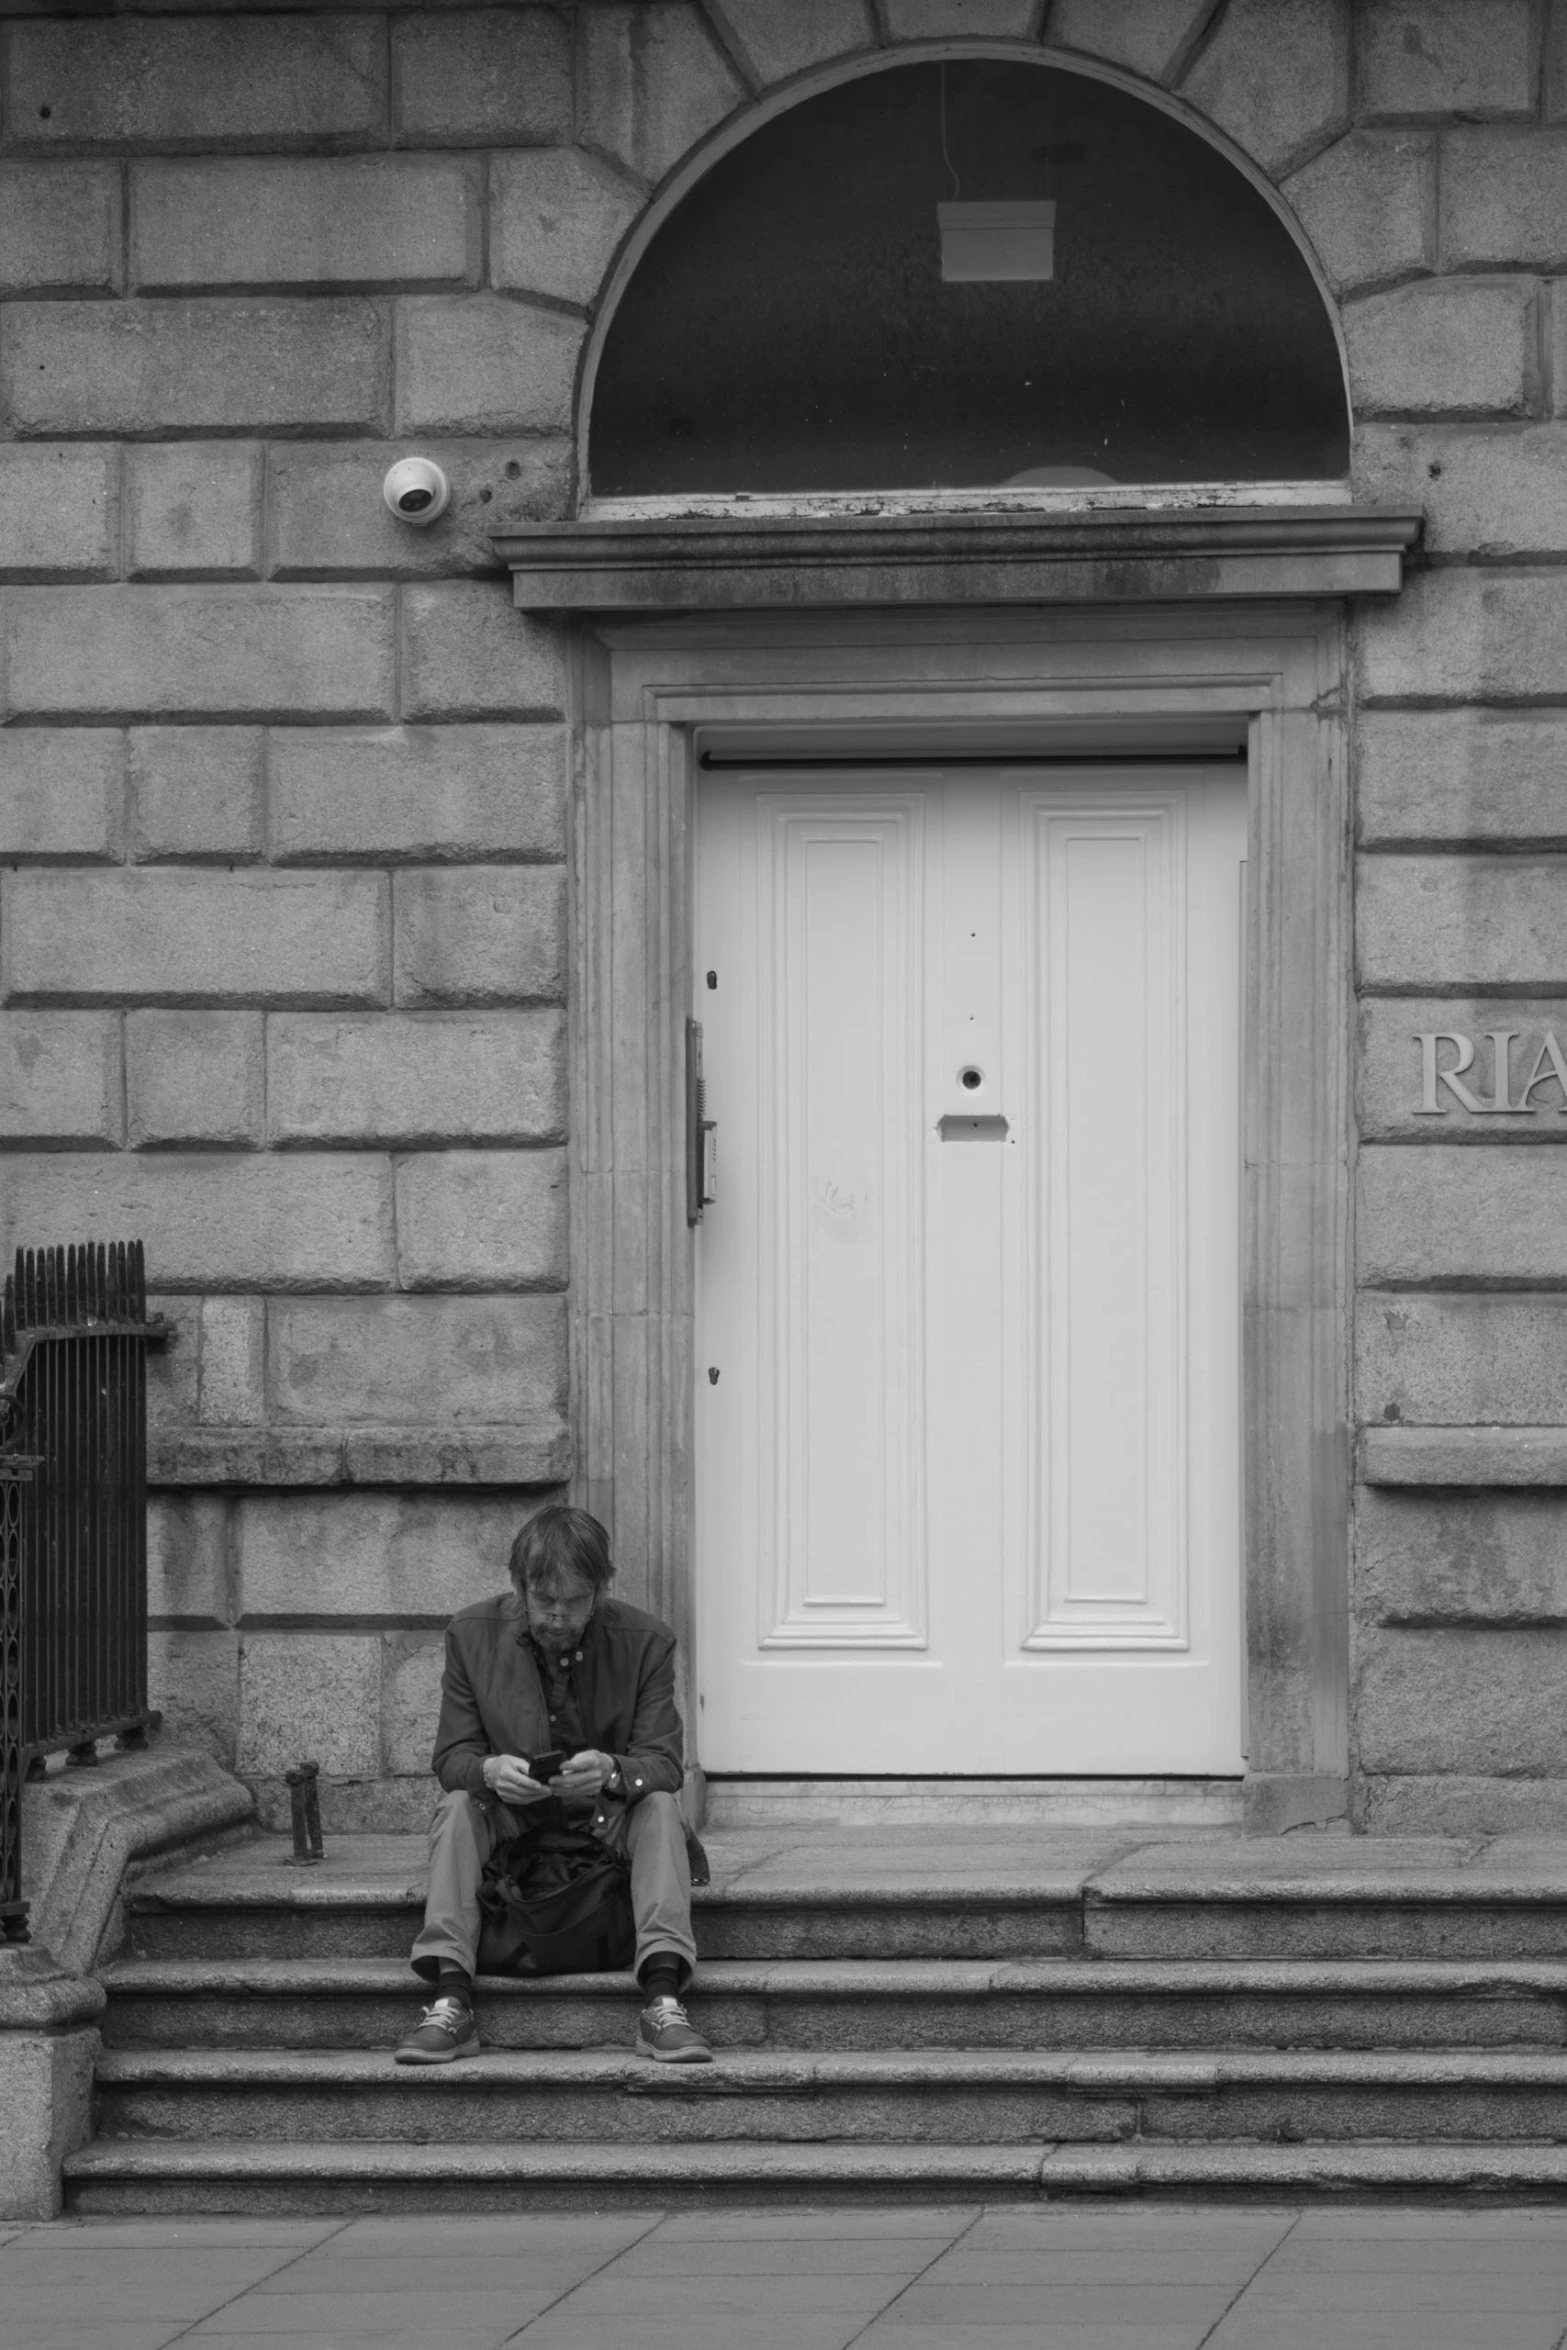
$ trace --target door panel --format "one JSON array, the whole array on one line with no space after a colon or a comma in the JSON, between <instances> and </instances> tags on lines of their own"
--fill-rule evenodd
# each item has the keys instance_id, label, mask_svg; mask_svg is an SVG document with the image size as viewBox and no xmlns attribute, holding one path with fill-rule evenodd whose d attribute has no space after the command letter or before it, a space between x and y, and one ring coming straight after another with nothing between
<instances>
[{"instance_id":1,"label":"door panel","mask_svg":"<svg viewBox=\"0 0 1567 2350\"><path fill-rule=\"evenodd\" d=\"M755 1524L760 1643L764 1647L924 1645L925 1592L922 1202L923 802L879 796L874 802L759 794L755 802L758 1015L770 1028L757 1095L759 1408L754 1433L759 1489L769 1497Z\"/></svg>"},{"instance_id":2,"label":"door panel","mask_svg":"<svg viewBox=\"0 0 1567 2350\"><path fill-rule=\"evenodd\" d=\"M1238 867L1244 855L1244 789L1231 770L953 770L895 776L704 777L698 820L696 965L717 977L701 998L709 1111L719 1119L721 1191L698 1236L697 1573L700 1752L709 1770L871 1773L1231 1771L1240 1768L1238 1348Z\"/></svg>"}]
</instances>

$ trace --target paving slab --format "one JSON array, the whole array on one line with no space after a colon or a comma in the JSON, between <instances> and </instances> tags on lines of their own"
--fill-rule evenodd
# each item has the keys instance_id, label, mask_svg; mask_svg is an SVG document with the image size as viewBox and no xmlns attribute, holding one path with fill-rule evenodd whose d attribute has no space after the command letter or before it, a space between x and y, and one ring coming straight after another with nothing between
<instances>
[{"instance_id":1,"label":"paving slab","mask_svg":"<svg viewBox=\"0 0 1567 2350\"><path fill-rule=\"evenodd\" d=\"M283 2252L306 2249L336 2237L357 2223L341 2218L270 2218L250 2215L184 2218L98 2216L69 2214L54 2221L35 2223L25 2231L28 2242L69 2246L74 2253L114 2254L130 2250L212 2252L239 2247L277 2247Z\"/></svg>"},{"instance_id":2,"label":"paving slab","mask_svg":"<svg viewBox=\"0 0 1567 2350\"><path fill-rule=\"evenodd\" d=\"M46 2318L20 2317L0 2310L0 2350L163 2350L176 2339L189 2339L182 2321L105 2318L88 2312L66 2315L57 2313Z\"/></svg>"},{"instance_id":3,"label":"paving slab","mask_svg":"<svg viewBox=\"0 0 1567 2350\"><path fill-rule=\"evenodd\" d=\"M1091 1889L1096 1900L1125 1900L1379 1899L1440 1898L1457 1894L1466 1870L1484 1849L1483 1839L1353 1837L1304 1830L1279 1839L1217 1833L1195 1840L1149 1841L1110 1860L1094 1873Z\"/></svg>"},{"instance_id":4,"label":"paving slab","mask_svg":"<svg viewBox=\"0 0 1567 2350\"><path fill-rule=\"evenodd\" d=\"M422 2325L432 2346L464 2332L496 2342L540 2314L558 2295L549 2289L531 2290L519 2285L508 2290L373 2291L357 2285L341 2292L253 2290L206 2317L201 2333L272 2332L315 2336L327 2327L348 2325L371 2339Z\"/></svg>"}]
</instances>

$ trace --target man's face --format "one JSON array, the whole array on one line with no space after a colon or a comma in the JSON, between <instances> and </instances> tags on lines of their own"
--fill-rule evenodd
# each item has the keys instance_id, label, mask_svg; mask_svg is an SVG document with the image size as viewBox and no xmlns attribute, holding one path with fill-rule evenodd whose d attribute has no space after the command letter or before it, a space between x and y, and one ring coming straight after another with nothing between
<instances>
[{"instance_id":1,"label":"man's face","mask_svg":"<svg viewBox=\"0 0 1567 2350\"><path fill-rule=\"evenodd\" d=\"M532 1634L539 1644L551 1652L568 1652L580 1645L597 1597L591 1584L580 1581L553 1581L542 1587L524 1584L522 1596Z\"/></svg>"}]
</instances>

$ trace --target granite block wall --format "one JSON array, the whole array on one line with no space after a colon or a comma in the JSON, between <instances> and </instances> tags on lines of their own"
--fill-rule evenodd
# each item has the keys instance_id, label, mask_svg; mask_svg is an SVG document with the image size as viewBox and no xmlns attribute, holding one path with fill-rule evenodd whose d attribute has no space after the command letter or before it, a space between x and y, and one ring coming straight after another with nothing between
<instances>
[{"instance_id":1,"label":"granite block wall","mask_svg":"<svg viewBox=\"0 0 1567 2350\"><path fill-rule=\"evenodd\" d=\"M1420 1448L1410 1433L1566 1423L1563 1212L1567 1093L1543 1081L1525 1111L1422 1110L1419 1033L1567 1035L1567 490L1567 4L1520 0L501 0L493 6L66 8L41 0L0 20L0 1243L139 1232L178 1340L155 1372L155 1684L172 1723L208 1739L277 1801L281 1771L308 1751L324 1763L328 1823L410 1825L422 1814L439 1624L496 1583L510 1529L571 1473L567 1327L569 757L560 637L514 611L488 533L571 510L575 368L611 257L663 177L714 127L792 74L952 33L1110 63L1209 122L1273 181L1316 252L1340 309L1356 416L1355 492L1427 512L1429 561L1397 603L1353 619L1360 1144L1355 1422L1362 1424L1353 1729L1362 1819L1385 1826L1567 1822L1567 1758L1543 1715L1562 1711L1561 1495L1535 1479L1564 1448L1490 1446L1515 1481L1465 1485L1463 1444ZM429 532L395 523L378 496L386 465L415 448L446 467L453 510Z\"/></svg>"}]
</instances>

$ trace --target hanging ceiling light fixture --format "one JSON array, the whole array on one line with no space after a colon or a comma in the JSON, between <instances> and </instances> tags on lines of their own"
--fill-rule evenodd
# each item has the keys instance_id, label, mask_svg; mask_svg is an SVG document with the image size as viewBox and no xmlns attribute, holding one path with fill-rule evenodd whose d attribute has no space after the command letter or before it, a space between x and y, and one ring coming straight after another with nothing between
<instances>
[{"instance_id":1,"label":"hanging ceiling light fixture","mask_svg":"<svg viewBox=\"0 0 1567 2350\"><path fill-rule=\"evenodd\" d=\"M946 115L946 63L940 66L940 127L942 156L953 182L953 199L937 205L943 282L1041 281L1054 278L1055 199L961 201L961 181L948 153Z\"/></svg>"}]
</instances>

